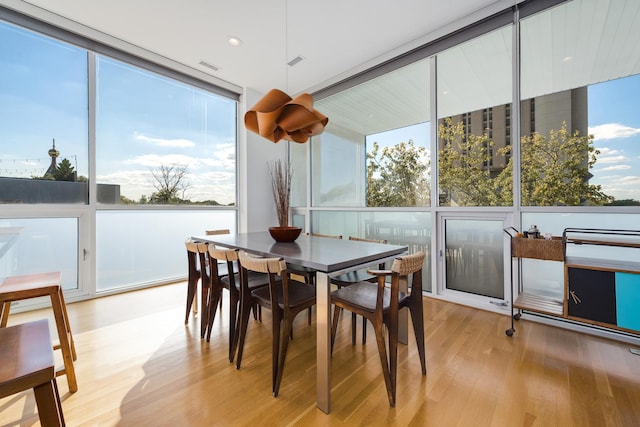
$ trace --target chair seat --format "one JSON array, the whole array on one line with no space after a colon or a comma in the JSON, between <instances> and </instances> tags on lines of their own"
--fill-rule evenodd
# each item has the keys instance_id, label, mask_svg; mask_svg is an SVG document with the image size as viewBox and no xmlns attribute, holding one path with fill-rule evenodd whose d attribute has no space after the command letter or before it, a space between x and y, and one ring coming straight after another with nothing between
<instances>
[{"instance_id":1,"label":"chair seat","mask_svg":"<svg viewBox=\"0 0 640 427\"><path fill-rule=\"evenodd\" d=\"M315 303L315 290L313 286L297 281L289 280L289 306L294 307L309 304L311 305ZM252 291L252 295L258 300L260 304L269 307L271 306L270 299L270 292L269 287L263 287ZM283 290L281 281L277 281L276 284L277 300L280 307L284 308Z\"/></svg>"},{"instance_id":2,"label":"chair seat","mask_svg":"<svg viewBox=\"0 0 640 427\"><path fill-rule=\"evenodd\" d=\"M268 282L268 278L265 274L249 271L247 276L248 282L248 289L252 290L257 288L266 286ZM223 285L228 290L230 285L229 283L230 279L228 275L222 278L221 281ZM236 289L239 290L241 285L240 283L239 274L235 272L234 278ZM226 271L226 264L225 269Z\"/></svg>"},{"instance_id":3,"label":"chair seat","mask_svg":"<svg viewBox=\"0 0 640 427\"><path fill-rule=\"evenodd\" d=\"M361 282L352 285L343 287L331 293L331 298L333 303L340 302L344 302L351 306L356 307L364 311L374 312L376 308L377 289L377 285L366 282ZM385 288L383 295L383 311L389 310L391 292L389 288ZM408 295L400 290L399 295L399 306L402 307L404 301Z\"/></svg>"},{"instance_id":4,"label":"chair seat","mask_svg":"<svg viewBox=\"0 0 640 427\"><path fill-rule=\"evenodd\" d=\"M218 262L217 267L218 271L218 275L221 277L224 276L228 276L229 272L228 271L227 263L225 262Z\"/></svg>"},{"instance_id":5,"label":"chair seat","mask_svg":"<svg viewBox=\"0 0 640 427\"><path fill-rule=\"evenodd\" d=\"M376 280L376 277L367 273L366 270L359 270L350 272L331 278L331 282L339 286L348 286L360 282L371 282Z\"/></svg>"}]
</instances>

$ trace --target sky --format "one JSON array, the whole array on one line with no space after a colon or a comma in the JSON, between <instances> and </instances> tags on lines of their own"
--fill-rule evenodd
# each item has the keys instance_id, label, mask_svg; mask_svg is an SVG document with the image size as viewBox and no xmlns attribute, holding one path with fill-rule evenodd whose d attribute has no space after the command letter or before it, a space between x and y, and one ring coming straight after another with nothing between
<instances>
[{"instance_id":1,"label":"sky","mask_svg":"<svg viewBox=\"0 0 640 427\"><path fill-rule=\"evenodd\" d=\"M122 195L135 200L154 191L151 173L162 165L188 166L186 197L194 201L212 199L225 204L235 202L235 139L236 107L234 102L104 58L99 58L97 64L97 118L96 129L97 183L120 184ZM88 176L87 71L86 53L82 50L0 23L0 169L0 176L29 178L42 175L51 162L47 154L54 138L61 158L69 159L80 175ZM594 145L599 151L591 183L601 184L605 193L620 199L640 199L640 117L637 106L640 95L640 74L632 77L591 85L588 89L589 132L595 136ZM366 141L388 145L413 140L417 145L429 148L430 129L427 123L369 136Z\"/></svg>"},{"instance_id":2,"label":"sky","mask_svg":"<svg viewBox=\"0 0 640 427\"><path fill-rule=\"evenodd\" d=\"M157 171L161 165L187 166L187 197L193 201L215 200L222 204L235 203L236 102L108 59L99 57L97 62L96 179L99 184L119 184L121 195L136 200L155 191L151 171ZM89 176L87 107L87 52L0 23L0 166L0 176L29 178L43 175L51 160L47 153L55 139L56 149L61 153L58 162L67 157L80 176Z\"/></svg>"}]
</instances>

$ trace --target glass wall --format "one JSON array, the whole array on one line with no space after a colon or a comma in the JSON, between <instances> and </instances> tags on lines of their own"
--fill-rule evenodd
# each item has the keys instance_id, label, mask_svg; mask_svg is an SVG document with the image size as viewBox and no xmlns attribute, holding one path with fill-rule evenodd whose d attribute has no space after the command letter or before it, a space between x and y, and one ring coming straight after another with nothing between
<instances>
[{"instance_id":1,"label":"glass wall","mask_svg":"<svg viewBox=\"0 0 640 427\"><path fill-rule=\"evenodd\" d=\"M509 162L511 147L512 51L512 27L508 26L491 32L437 54L438 152L438 196L440 206L509 206L513 205L512 188L512 166Z\"/></svg>"},{"instance_id":2,"label":"glass wall","mask_svg":"<svg viewBox=\"0 0 640 427\"><path fill-rule=\"evenodd\" d=\"M429 280L431 273L430 251L431 247L431 214L426 212L390 211L377 211L373 210L359 211L313 211L312 216L312 231L318 233L332 235L341 235L345 239L355 237L378 240L385 240L390 244L403 244L408 246L410 254L423 250L426 255L423 270L423 290L431 291L431 280Z\"/></svg>"},{"instance_id":3,"label":"glass wall","mask_svg":"<svg viewBox=\"0 0 640 427\"><path fill-rule=\"evenodd\" d=\"M97 291L103 291L131 287L136 285L161 283L184 278L186 273L186 250L184 244L186 238L205 235L206 230L219 229L229 229L231 233L236 233L236 211L169 211L130 211L110 210L98 212L96 224L97 258Z\"/></svg>"},{"instance_id":4,"label":"glass wall","mask_svg":"<svg viewBox=\"0 0 640 427\"><path fill-rule=\"evenodd\" d=\"M29 29L0 20L0 202L6 206L0 213L0 277L54 270L62 272L64 290L74 289L73 296L85 296L100 292L186 278L185 238L204 234L207 229L227 228L235 232L237 220L236 157L237 95L190 77L145 61L45 24L25 19L0 7L0 19L27 25ZM88 155L95 148L95 163ZM191 205L172 209L167 205ZM88 180L94 174L97 183Z\"/></svg>"},{"instance_id":5,"label":"glass wall","mask_svg":"<svg viewBox=\"0 0 640 427\"><path fill-rule=\"evenodd\" d=\"M88 160L88 72L86 51L0 21L0 137L0 203L14 203L27 204L46 203L87 204L89 192L87 182L89 169Z\"/></svg>"},{"instance_id":6,"label":"glass wall","mask_svg":"<svg viewBox=\"0 0 640 427\"><path fill-rule=\"evenodd\" d=\"M188 204L232 206L236 204L235 172L236 168L236 105L235 101L202 90L105 57L97 57L97 111L96 122L97 180L104 189L98 192L98 202L108 204Z\"/></svg>"},{"instance_id":7,"label":"glass wall","mask_svg":"<svg viewBox=\"0 0 640 427\"><path fill-rule=\"evenodd\" d=\"M62 276L62 287L66 290L78 288L78 235L79 227L77 218L0 218L0 281L9 276L60 271Z\"/></svg>"},{"instance_id":8,"label":"glass wall","mask_svg":"<svg viewBox=\"0 0 640 427\"><path fill-rule=\"evenodd\" d=\"M296 213L311 212L312 231L329 234L390 236L390 241L405 244L395 224L417 222L430 241L419 246L430 250L430 277L425 280L434 294L474 304L480 300L468 294L489 296L498 310L502 300L508 308L508 238L501 228L509 226L525 229L535 223L543 234L561 235L565 227L637 229L640 195L640 122L637 116L640 87L640 3L633 1L571 0L540 11L541 3L525 2L518 5L522 19L515 23L511 12L459 31L444 42L438 40L398 59L396 68L389 64L354 77L352 85L341 83L342 92L333 87L316 104L331 120L324 135L311 143L311 203L297 205ZM521 265L525 292L560 300L564 298L564 265L560 262L524 259ZM567 256L585 256L638 262L628 251L599 247L569 248ZM406 197L400 184L407 171L417 171L411 187L421 197ZM492 224L490 242L476 242L473 236L483 222ZM486 289L468 285L486 275Z\"/></svg>"},{"instance_id":9,"label":"glass wall","mask_svg":"<svg viewBox=\"0 0 640 427\"><path fill-rule=\"evenodd\" d=\"M522 170L522 206L640 205L640 118L637 113L640 96L640 47L637 42L640 38L640 4L636 1L617 1L575 0L521 20L521 68L522 118L521 122Z\"/></svg>"}]
</instances>

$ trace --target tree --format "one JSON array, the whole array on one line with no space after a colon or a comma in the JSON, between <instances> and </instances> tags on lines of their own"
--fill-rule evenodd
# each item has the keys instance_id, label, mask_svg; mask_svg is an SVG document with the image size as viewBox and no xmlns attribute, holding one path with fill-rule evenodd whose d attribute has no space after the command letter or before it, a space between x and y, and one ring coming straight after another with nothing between
<instances>
[{"instance_id":1,"label":"tree","mask_svg":"<svg viewBox=\"0 0 640 427\"><path fill-rule=\"evenodd\" d=\"M429 177L429 162L426 148L414 146L414 141L410 140L406 143L402 142L394 146L384 147L381 151L378 143L374 141L372 151L367 153L367 206L427 206L430 200Z\"/></svg>"},{"instance_id":2,"label":"tree","mask_svg":"<svg viewBox=\"0 0 640 427\"><path fill-rule=\"evenodd\" d=\"M576 130L572 135L566 128L564 121L560 130L551 130L548 139L537 133L521 137L521 152L522 204L526 206L546 206L561 205L574 206L583 204L596 205L603 205L612 201L613 197L609 196L602 192L600 185L589 184L589 180L592 176L589 171L595 165L599 151L593 147L593 135L581 135Z\"/></svg>"},{"instance_id":3,"label":"tree","mask_svg":"<svg viewBox=\"0 0 640 427\"><path fill-rule=\"evenodd\" d=\"M53 176L56 181L76 181L76 174L73 167L68 159L64 158L56 168Z\"/></svg>"},{"instance_id":4,"label":"tree","mask_svg":"<svg viewBox=\"0 0 640 427\"><path fill-rule=\"evenodd\" d=\"M593 147L593 135L580 135L578 131L570 134L564 122L560 130L551 130L548 138L538 133L521 137L521 188L522 206L550 206L563 205L574 206L583 204L601 205L612 202L613 198L602 192L600 185L589 184L590 175L589 170L596 163L598 151ZM461 206L508 206L513 204L513 157L506 162L511 146L499 148L496 158L503 159L502 170L493 174L487 166L490 159L489 149L493 147L493 142L489 140L487 135L470 135L465 138L462 122L454 124L448 118L439 127L439 137L445 147L440 150L438 163L440 192L450 198L451 202Z\"/></svg>"},{"instance_id":5,"label":"tree","mask_svg":"<svg viewBox=\"0 0 640 427\"><path fill-rule=\"evenodd\" d=\"M185 179L188 167L186 165L180 166L171 166L161 165L157 171L150 171L154 179L152 183L156 191L150 197L149 203L158 204L178 204L183 202L186 191L190 185Z\"/></svg>"},{"instance_id":6,"label":"tree","mask_svg":"<svg viewBox=\"0 0 640 427\"><path fill-rule=\"evenodd\" d=\"M451 118L447 118L439 126L438 131L443 147L438 154L439 192L446 199L445 203L460 206L499 206L504 204L504 198L501 191L496 192L496 187L491 177L491 171L487 166L491 159L490 150L493 146L487 135L477 135L471 134L464 138L464 128L462 122L453 123Z\"/></svg>"}]
</instances>

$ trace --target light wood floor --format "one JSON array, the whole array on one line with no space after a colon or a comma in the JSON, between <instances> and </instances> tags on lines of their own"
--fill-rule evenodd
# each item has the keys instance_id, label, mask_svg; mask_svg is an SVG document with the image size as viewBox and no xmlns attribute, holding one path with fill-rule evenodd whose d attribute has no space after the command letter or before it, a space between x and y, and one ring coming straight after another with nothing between
<instances>
[{"instance_id":1,"label":"light wood floor","mask_svg":"<svg viewBox=\"0 0 640 427\"><path fill-rule=\"evenodd\" d=\"M397 408L388 406L375 341L370 332L368 345L350 346L350 321L342 321L333 357L332 414L326 415L315 407L315 324L307 327L305 315L299 316L289 351L279 398L271 397L270 314L265 310L263 323L251 321L242 369L238 371L227 360L226 315L216 320L211 343L201 341L193 317L188 326L183 325L186 285L182 283L67 305L78 352L77 371L79 391L69 395L65 376L58 378L66 421L68 426L277 426L286 425L319 426L392 425L407 426L640 426L640 357L630 354L628 345L520 320L515 337L507 338L508 317L427 298L424 302L428 376L421 376L414 340L399 349ZM0 399L0 426L39 426L32 391ZM48 310L10 316L10 325L47 315Z\"/></svg>"}]
</instances>

